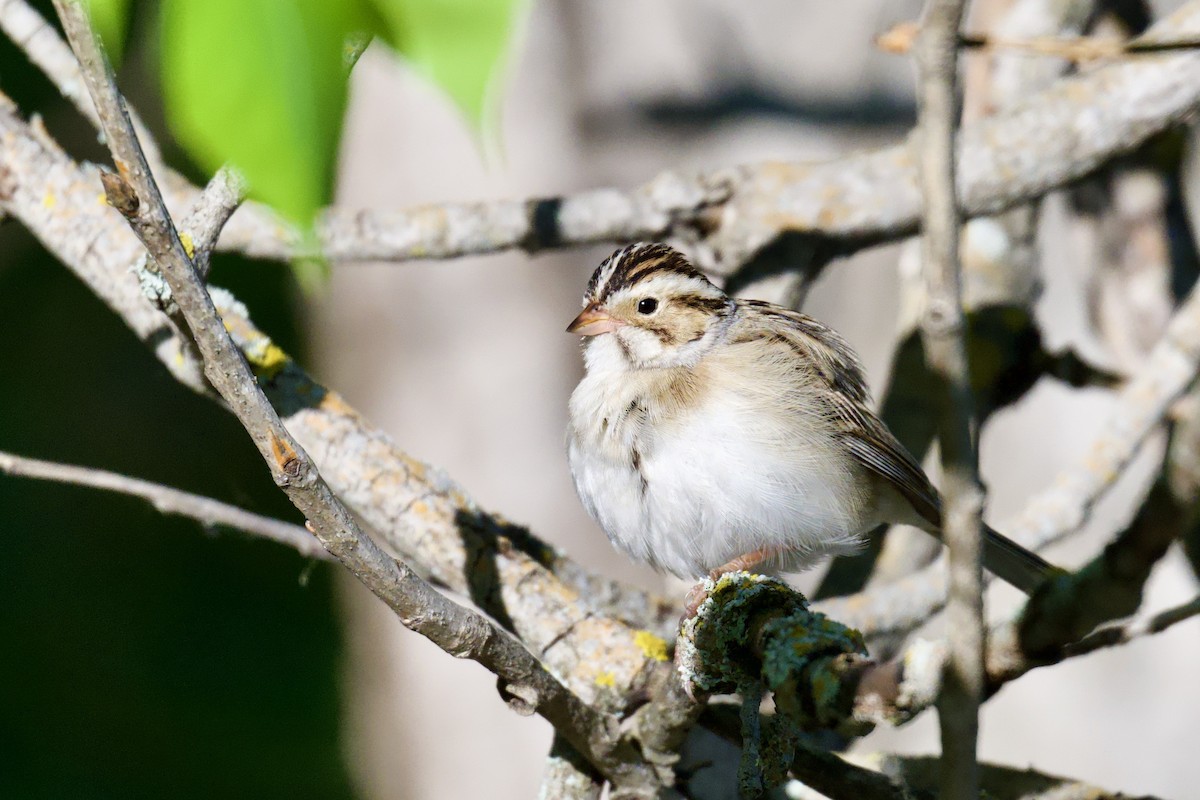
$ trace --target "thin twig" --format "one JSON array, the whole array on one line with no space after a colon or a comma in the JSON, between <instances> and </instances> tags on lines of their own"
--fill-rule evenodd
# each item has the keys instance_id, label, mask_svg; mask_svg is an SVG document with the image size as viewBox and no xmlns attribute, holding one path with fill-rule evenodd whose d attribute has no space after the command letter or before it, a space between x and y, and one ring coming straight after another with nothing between
<instances>
[{"instance_id":1,"label":"thin twig","mask_svg":"<svg viewBox=\"0 0 1200 800\"><path fill-rule=\"evenodd\" d=\"M1166 40L1147 40L1139 39L1123 40L1090 36L1042 36L1018 39L1010 37L981 34L964 33L959 35L956 45L961 49L978 51L1009 50L1024 51L1028 54L1064 59L1076 63L1138 55L1148 55L1200 49L1200 39L1190 37ZM875 43L881 51L902 56L911 51L919 33L919 26L911 21L898 24L876 37Z\"/></svg>"},{"instance_id":2,"label":"thin twig","mask_svg":"<svg viewBox=\"0 0 1200 800\"><path fill-rule=\"evenodd\" d=\"M207 279L212 253L228 220L244 201L246 193L246 181L233 167L226 165L216 172L205 187L195 205L184 219L181 228L190 238L192 260L202 282Z\"/></svg>"},{"instance_id":3,"label":"thin twig","mask_svg":"<svg viewBox=\"0 0 1200 800\"><path fill-rule=\"evenodd\" d=\"M217 500L148 481L108 471L36 459L0 451L0 473L104 490L143 499L151 504L159 513L191 518L206 526L220 525L289 546L305 557L323 560L334 559L303 526L260 515Z\"/></svg>"},{"instance_id":4,"label":"thin twig","mask_svg":"<svg viewBox=\"0 0 1200 800\"><path fill-rule=\"evenodd\" d=\"M1107 626L1099 629L1077 643L1066 648L1065 656L1074 657L1090 653L1100 649L1128 643L1138 638L1162 632L1174 625L1200 615L1200 595L1189 602L1165 610L1145 618L1132 620L1122 624Z\"/></svg>"},{"instance_id":5,"label":"thin twig","mask_svg":"<svg viewBox=\"0 0 1200 800\"><path fill-rule=\"evenodd\" d=\"M977 475L977 458L972 435L973 407L965 344L958 249L961 222L956 195L955 172L955 144L958 116L956 43L966 0L929 0L916 46L919 75L919 167L924 205L922 258L926 290L926 307L921 327L926 360L940 397L939 439L943 480L942 536L948 548L949 580L947 604L948 654L938 706L942 756L940 796L949 800L973 800L978 797L978 769L976 757L979 706L983 685L983 619L981 559L981 517L983 498Z\"/></svg>"},{"instance_id":6,"label":"thin twig","mask_svg":"<svg viewBox=\"0 0 1200 800\"><path fill-rule=\"evenodd\" d=\"M477 613L448 601L404 564L386 555L364 532L320 476L311 460L282 424L224 326L175 229L141 150L108 67L79 0L54 0L71 48L76 52L125 189L139 202L115 202L161 269L203 355L206 375L252 438L277 483L308 520L307 525L323 545L398 615L406 626L422 634L454 656L472 658L500 677L502 689L514 707L546 717L564 737L617 784L654 786L656 776L628 753L616 754L615 722L587 706L548 673L522 645Z\"/></svg>"}]
</instances>

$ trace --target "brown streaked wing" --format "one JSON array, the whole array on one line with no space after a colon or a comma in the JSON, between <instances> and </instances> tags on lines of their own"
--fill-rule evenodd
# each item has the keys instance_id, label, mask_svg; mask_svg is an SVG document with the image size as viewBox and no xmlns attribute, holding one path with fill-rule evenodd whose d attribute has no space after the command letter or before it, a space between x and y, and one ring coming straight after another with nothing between
<instances>
[{"instance_id":1,"label":"brown streaked wing","mask_svg":"<svg viewBox=\"0 0 1200 800\"><path fill-rule=\"evenodd\" d=\"M773 333L791 340L804 355L812 362L831 389L857 402L869 402L869 392L858 356L840 334L817 320L804 314L763 301L739 300L741 307L762 319L761 324Z\"/></svg>"},{"instance_id":2,"label":"brown streaked wing","mask_svg":"<svg viewBox=\"0 0 1200 800\"><path fill-rule=\"evenodd\" d=\"M834 392L827 398L836 417L843 424L843 441L848 449L859 462L888 481L909 501L920 516L936 526L941 526L940 500L938 494L915 459L876 416L863 405Z\"/></svg>"}]
</instances>

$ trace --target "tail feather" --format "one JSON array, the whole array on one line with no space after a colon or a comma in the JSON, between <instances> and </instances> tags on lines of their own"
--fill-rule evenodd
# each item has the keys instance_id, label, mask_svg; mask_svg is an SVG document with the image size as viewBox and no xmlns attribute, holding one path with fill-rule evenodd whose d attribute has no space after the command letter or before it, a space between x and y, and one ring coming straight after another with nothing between
<instances>
[{"instance_id":1,"label":"tail feather","mask_svg":"<svg viewBox=\"0 0 1200 800\"><path fill-rule=\"evenodd\" d=\"M997 577L1027 594L1032 594L1037 587L1060 570L1036 554L1006 537L985 524L983 534L983 566Z\"/></svg>"}]
</instances>

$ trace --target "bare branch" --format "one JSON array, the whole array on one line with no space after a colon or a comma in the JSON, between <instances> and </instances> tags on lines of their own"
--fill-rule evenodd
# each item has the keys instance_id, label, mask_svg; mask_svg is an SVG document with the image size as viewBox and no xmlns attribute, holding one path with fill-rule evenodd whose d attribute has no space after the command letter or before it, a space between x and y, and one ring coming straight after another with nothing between
<instances>
[{"instance_id":1,"label":"bare branch","mask_svg":"<svg viewBox=\"0 0 1200 800\"><path fill-rule=\"evenodd\" d=\"M245 179L232 167L227 165L217 171L202 192L194 207L184 219L182 229L191 239L192 258L197 272L203 282L207 279L211 255L216 246L225 225L245 199L246 189Z\"/></svg>"},{"instance_id":2,"label":"bare branch","mask_svg":"<svg viewBox=\"0 0 1200 800\"><path fill-rule=\"evenodd\" d=\"M522 646L481 615L450 602L415 574L408 566L386 555L364 532L326 484L303 449L283 425L230 336L174 228L129 121L109 69L90 28L85 11L78 0L54 0L67 37L78 57L125 188L138 202L115 202L161 269L203 355L206 376L250 435L277 483L308 520L307 525L325 547L396 613L407 627L421 633L454 656L471 658L499 676L502 691L516 709L544 715L564 737L618 785L653 786L656 778L630 753L618 753L614 721L587 706L553 677Z\"/></svg>"},{"instance_id":3,"label":"bare branch","mask_svg":"<svg viewBox=\"0 0 1200 800\"><path fill-rule=\"evenodd\" d=\"M977 477L978 463L972 436L973 406L965 343L959 258L960 219L955 192L955 133L959 114L957 92L957 40L966 0L929 0L917 40L919 127L919 172L924 203L922 251L926 293L922 333L926 361L941 396L938 438L942 463L943 485L942 534L948 549L949 581L946 612L949 633L948 654L938 706L942 754L940 797L970 800L978 797L978 770L976 760L978 712L983 686L983 616L981 558L981 519L983 496Z\"/></svg>"},{"instance_id":4,"label":"bare branch","mask_svg":"<svg viewBox=\"0 0 1200 800\"><path fill-rule=\"evenodd\" d=\"M1019 39L1003 36L964 33L958 36L957 47L967 50L1018 50L1030 54L1059 58L1078 63L1103 59L1111 59L1135 55L1154 54L1182 50L1200 50L1200 38L1185 38L1156 41L1147 41L1140 39L1125 40L1092 36L1039 36ZM913 48L919 29L915 23L903 22L876 37L876 46L884 52L899 55L907 54Z\"/></svg>"},{"instance_id":5,"label":"bare branch","mask_svg":"<svg viewBox=\"0 0 1200 800\"><path fill-rule=\"evenodd\" d=\"M25 0L0 0L0 28L52 82L62 95L99 131L100 125L95 106L86 91L77 59L52 26ZM157 167L161 164L160 150L135 112L130 111L130 117L149 161Z\"/></svg>"},{"instance_id":6,"label":"bare branch","mask_svg":"<svg viewBox=\"0 0 1200 800\"><path fill-rule=\"evenodd\" d=\"M1160 612L1143 619L1133 620L1122 624L1107 626L1099 629L1075 644L1067 647L1066 656L1073 657L1093 652L1100 649L1127 643L1141 637L1162 632L1174 625L1200 615L1200 595L1189 602Z\"/></svg>"},{"instance_id":7,"label":"bare branch","mask_svg":"<svg viewBox=\"0 0 1200 800\"><path fill-rule=\"evenodd\" d=\"M206 526L220 525L280 543L296 550L305 557L332 561L332 556L301 526L264 516L209 498L148 481L107 471L35 459L0 451L0 473L104 490L143 499L151 504L159 513L191 518Z\"/></svg>"}]
</instances>

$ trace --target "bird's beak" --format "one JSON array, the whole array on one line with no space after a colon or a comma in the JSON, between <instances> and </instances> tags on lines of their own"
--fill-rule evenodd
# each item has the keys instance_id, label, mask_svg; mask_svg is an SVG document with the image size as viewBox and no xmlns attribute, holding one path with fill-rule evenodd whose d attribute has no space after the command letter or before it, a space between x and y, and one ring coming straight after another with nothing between
<instances>
[{"instance_id":1,"label":"bird's beak","mask_svg":"<svg viewBox=\"0 0 1200 800\"><path fill-rule=\"evenodd\" d=\"M611 317L605 309L594 303L587 306L572 322L566 329L567 332L583 336L593 336L612 332L618 327L619 323Z\"/></svg>"}]
</instances>

